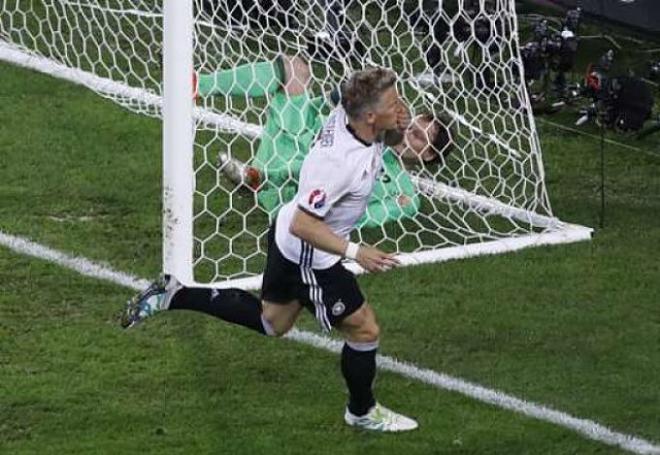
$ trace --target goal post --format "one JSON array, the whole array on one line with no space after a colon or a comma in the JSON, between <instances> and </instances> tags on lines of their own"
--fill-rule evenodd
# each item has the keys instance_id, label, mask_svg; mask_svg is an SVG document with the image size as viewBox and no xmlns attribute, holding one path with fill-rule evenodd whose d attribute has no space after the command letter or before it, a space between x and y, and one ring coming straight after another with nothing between
<instances>
[{"instance_id":1,"label":"goal post","mask_svg":"<svg viewBox=\"0 0 660 455\"><path fill-rule=\"evenodd\" d=\"M193 258L193 202L194 184L193 161L193 89L192 84L193 64L193 9L191 1L173 0L164 0L163 17L163 196L163 272L174 276L185 285L193 284L192 262Z\"/></svg>"},{"instance_id":2,"label":"goal post","mask_svg":"<svg viewBox=\"0 0 660 455\"><path fill-rule=\"evenodd\" d=\"M163 270L186 284L258 288L264 263L267 229L279 207L295 194L299 164L333 103L332 90L353 71L373 64L396 70L400 95L414 115L431 112L450 135L446 146L452 150L435 164L402 162L396 150L387 150L390 167L384 170L369 208L353 238L398 253L403 265L408 265L505 252L533 246L589 240L592 229L560 221L552 212L547 192L540 145L523 79L514 0L100 0L92 2L80 0L5 0L0 8L0 59L5 60L79 83L139 114L163 119ZM282 89L282 54L306 63L305 96L288 96ZM240 164L255 168L260 178L255 187L235 181ZM197 101L193 101L193 70L205 81ZM355 263L347 266L360 273Z\"/></svg>"}]
</instances>

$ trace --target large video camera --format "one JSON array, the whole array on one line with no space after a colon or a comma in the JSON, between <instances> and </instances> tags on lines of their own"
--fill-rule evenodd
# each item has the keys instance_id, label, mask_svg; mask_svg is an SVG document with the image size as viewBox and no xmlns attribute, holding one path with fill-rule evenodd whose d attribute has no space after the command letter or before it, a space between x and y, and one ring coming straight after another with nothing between
<instances>
[{"instance_id":1,"label":"large video camera","mask_svg":"<svg viewBox=\"0 0 660 455\"><path fill-rule=\"evenodd\" d=\"M591 104L587 107L580 110L581 116L575 124L581 125L591 119L595 119L606 127L625 132L641 130L647 120L651 117L654 101L652 94L647 84L641 78L629 75L613 76L609 75L614 59L614 50L609 50L602 56L597 64L588 66L583 94L591 99Z\"/></svg>"},{"instance_id":2,"label":"large video camera","mask_svg":"<svg viewBox=\"0 0 660 455\"><path fill-rule=\"evenodd\" d=\"M569 10L561 24L561 31L553 31L550 27L547 19L540 19L533 28L533 38L521 48L521 54L524 71L524 77L528 84L538 81L542 82L543 86L547 86L551 71L556 73L554 81L555 89L561 91L566 90L566 79L565 74L574 68L578 47L578 34L582 11L578 8L573 10Z\"/></svg>"}]
</instances>

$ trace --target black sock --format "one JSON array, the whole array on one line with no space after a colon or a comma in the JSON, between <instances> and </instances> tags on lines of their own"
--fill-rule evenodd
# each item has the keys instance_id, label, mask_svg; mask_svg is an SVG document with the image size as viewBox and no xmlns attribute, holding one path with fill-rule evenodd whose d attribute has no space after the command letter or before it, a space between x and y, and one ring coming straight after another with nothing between
<instances>
[{"instance_id":1,"label":"black sock","mask_svg":"<svg viewBox=\"0 0 660 455\"><path fill-rule=\"evenodd\" d=\"M349 392L349 398L348 409L353 415L360 416L365 414L376 404L372 389L373 383L376 373L376 360L377 342L369 343L351 343L350 347L348 342L344 344L341 355L341 370L346 382Z\"/></svg>"},{"instance_id":2,"label":"black sock","mask_svg":"<svg viewBox=\"0 0 660 455\"><path fill-rule=\"evenodd\" d=\"M185 309L205 313L231 323L241 325L263 334L268 334L270 330L265 328L262 319L262 308L261 301L251 293L238 289L183 288L174 295L168 309Z\"/></svg>"}]
</instances>

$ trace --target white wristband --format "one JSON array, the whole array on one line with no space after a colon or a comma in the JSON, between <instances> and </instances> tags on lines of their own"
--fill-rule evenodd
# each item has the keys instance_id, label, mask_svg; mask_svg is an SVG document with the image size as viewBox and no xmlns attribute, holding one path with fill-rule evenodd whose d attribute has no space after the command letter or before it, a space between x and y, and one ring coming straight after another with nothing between
<instances>
[{"instance_id":1,"label":"white wristband","mask_svg":"<svg viewBox=\"0 0 660 455\"><path fill-rule=\"evenodd\" d=\"M345 251L344 256L345 257L349 259L356 260L357 258L358 251L360 247L360 245L356 243L352 242L349 242L347 246Z\"/></svg>"}]
</instances>

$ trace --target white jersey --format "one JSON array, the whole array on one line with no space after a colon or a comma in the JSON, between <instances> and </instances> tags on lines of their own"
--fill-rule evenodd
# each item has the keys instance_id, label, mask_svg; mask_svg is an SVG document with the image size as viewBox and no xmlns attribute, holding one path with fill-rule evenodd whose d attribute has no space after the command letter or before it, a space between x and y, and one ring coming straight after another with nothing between
<instances>
[{"instance_id":1,"label":"white jersey","mask_svg":"<svg viewBox=\"0 0 660 455\"><path fill-rule=\"evenodd\" d=\"M276 244L283 255L290 261L316 269L326 269L335 264L342 257L313 248L288 231L297 208L313 216L323 220L336 235L347 238L357 222L365 212L373 188L382 166L382 154L384 147L382 143L367 144L357 137L351 129L344 109L340 105L333 110L303 163L300 174L298 192L292 200L281 208L276 221Z\"/></svg>"}]
</instances>

